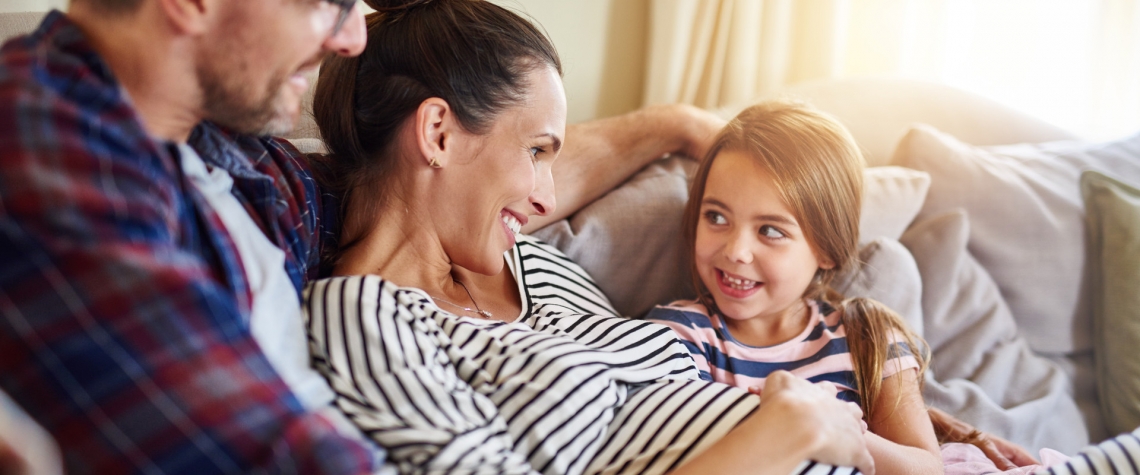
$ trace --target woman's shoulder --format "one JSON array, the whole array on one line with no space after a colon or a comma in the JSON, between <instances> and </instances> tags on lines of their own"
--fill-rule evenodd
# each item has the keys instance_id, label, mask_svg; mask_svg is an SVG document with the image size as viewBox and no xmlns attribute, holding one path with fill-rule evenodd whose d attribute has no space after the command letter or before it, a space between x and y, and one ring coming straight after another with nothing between
<instances>
[{"instance_id":1,"label":"woman's shoulder","mask_svg":"<svg viewBox=\"0 0 1140 475\"><path fill-rule=\"evenodd\" d=\"M544 304L555 304L572 308L579 312L614 316L618 315L608 297L588 272L556 248L534 237L520 234L517 240L511 267L517 281L524 289L532 306Z\"/></svg>"}]
</instances>

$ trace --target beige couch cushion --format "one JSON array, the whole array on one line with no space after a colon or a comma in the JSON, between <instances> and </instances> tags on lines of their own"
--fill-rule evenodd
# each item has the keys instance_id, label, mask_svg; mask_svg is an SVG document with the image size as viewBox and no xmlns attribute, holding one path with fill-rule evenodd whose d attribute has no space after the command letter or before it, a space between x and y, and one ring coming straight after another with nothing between
<instances>
[{"instance_id":1,"label":"beige couch cushion","mask_svg":"<svg viewBox=\"0 0 1140 475\"><path fill-rule=\"evenodd\" d=\"M835 116L850 130L857 143L863 148L869 167L887 165L897 142L915 122L930 124L968 143L976 145L993 145L1073 139L1078 137L1058 127L994 101L953 87L921 81L879 77L810 81L788 87L774 96L801 99ZM730 117L750 103L722 109L724 117Z\"/></svg>"}]
</instances>

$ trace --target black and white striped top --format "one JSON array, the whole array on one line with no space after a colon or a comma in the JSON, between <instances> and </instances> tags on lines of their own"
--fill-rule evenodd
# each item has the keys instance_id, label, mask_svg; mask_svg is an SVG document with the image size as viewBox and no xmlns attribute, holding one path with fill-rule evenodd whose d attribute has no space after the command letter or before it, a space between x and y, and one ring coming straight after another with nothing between
<instances>
[{"instance_id":1,"label":"black and white striped top","mask_svg":"<svg viewBox=\"0 0 1140 475\"><path fill-rule=\"evenodd\" d=\"M1140 474L1140 428L1131 433L1118 436L1082 450L1067 462L1036 472L1039 475L1129 475Z\"/></svg>"},{"instance_id":2,"label":"black and white striped top","mask_svg":"<svg viewBox=\"0 0 1140 475\"><path fill-rule=\"evenodd\" d=\"M700 381L691 356L666 326L619 317L587 273L555 249L523 235L507 260L520 289L524 309L519 319L509 324L447 314L419 289L401 288L376 276L336 277L315 282L306 287L304 308L314 364L336 392L336 405L367 435L388 451L388 462L402 473L664 473L713 444L757 407L757 398L742 390L721 384ZM830 468L805 463L803 473L833 473Z\"/></svg>"}]
</instances>

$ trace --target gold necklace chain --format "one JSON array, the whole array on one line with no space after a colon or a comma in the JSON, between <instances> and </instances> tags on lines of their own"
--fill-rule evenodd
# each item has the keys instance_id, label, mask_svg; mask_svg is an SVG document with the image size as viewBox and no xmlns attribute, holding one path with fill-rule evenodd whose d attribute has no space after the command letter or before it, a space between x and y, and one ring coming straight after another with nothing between
<instances>
[{"instance_id":1,"label":"gold necklace chain","mask_svg":"<svg viewBox=\"0 0 1140 475\"><path fill-rule=\"evenodd\" d=\"M493 315L489 312L481 309L466 286L460 281L453 279L453 281L461 286L465 291L472 302L475 306L475 308L466 307L438 297L434 297L435 299L453 306L467 312L476 314L481 317L487 319L492 319Z\"/></svg>"}]
</instances>

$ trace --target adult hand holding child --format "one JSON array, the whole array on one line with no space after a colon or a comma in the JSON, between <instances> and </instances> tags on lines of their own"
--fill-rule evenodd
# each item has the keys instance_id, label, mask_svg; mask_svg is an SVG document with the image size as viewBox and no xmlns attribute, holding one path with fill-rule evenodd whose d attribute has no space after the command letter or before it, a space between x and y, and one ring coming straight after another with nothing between
<instances>
[{"instance_id":1,"label":"adult hand holding child","mask_svg":"<svg viewBox=\"0 0 1140 475\"><path fill-rule=\"evenodd\" d=\"M863 414L858 405L837 399L838 388L830 382L813 384L786 371L775 371L767 378L763 392L761 408L745 420L727 437L701 454L691 463L673 473L680 475L689 467L701 467L702 471L713 468L711 473L792 473L801 460L811 460L832 465L857 467L863 474L874 475L875 465L863 436L866 426L862 419ZM750 452L754 454L752 465L744 466L742 461L727 454ZM756 467L755 460L778 462ZM742 432L747 436L733 436Z\"/></svg>"}]
</instances>

